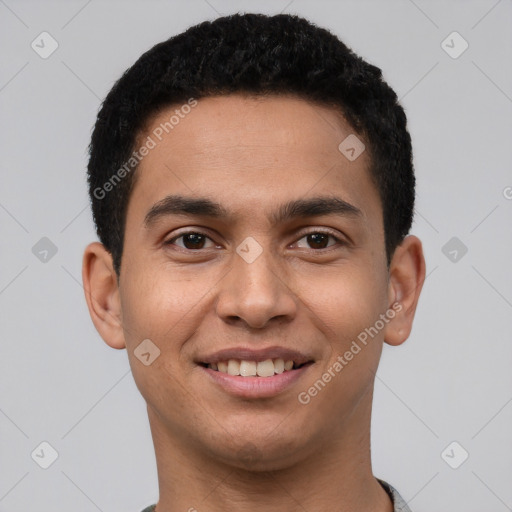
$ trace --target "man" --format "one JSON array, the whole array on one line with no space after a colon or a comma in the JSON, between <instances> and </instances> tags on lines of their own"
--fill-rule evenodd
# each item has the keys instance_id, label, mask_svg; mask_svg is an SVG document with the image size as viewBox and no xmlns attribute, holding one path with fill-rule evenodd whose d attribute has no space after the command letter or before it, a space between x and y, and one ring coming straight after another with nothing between
<instances>
[{"instance_id":1,"label":"man","mask_svg":"<svg viewBox=\"0 0 512 512\"><path fill-rule=\"evenodd\" d=\"M374 380L384 342L398 346L408 338L426 271L420 240L408 234L412 221L415 181L405 115L378 68L366 63L329 32L295 16L232 15L198 25L148 50L117 82L102 105L92 137L88 173L94 219L101 242L90 243L84 254L83 277L89 310L97 330L111 348L126 348L135 381L146 402L159 475L159 501L145 511L289 511L384 512L410 510L395 489L371 473L370 424Z\"/></svg>"}]
</instances>

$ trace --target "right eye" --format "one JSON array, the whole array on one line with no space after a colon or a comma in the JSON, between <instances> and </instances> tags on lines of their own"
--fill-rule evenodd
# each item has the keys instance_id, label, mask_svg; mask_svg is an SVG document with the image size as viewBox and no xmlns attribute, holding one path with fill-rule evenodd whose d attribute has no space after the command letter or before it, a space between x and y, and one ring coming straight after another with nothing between
<instances>
[{"instance_id":1,"label":"right eye","mask_svg":"<svg viewBox=\"0 0 512 512\"><path fill-rule=\"evenodd\" d=\"M206 248L215 247L214 242L208 237L204 234L199 232L194 232L186 232L172 238L165 242L165 245L177 245L177 246L187 250L198 250ZM208 240L212 243L209 247L205 247L205 242L206 244ZM181 239L183 241L180 243L175 243Z\"/></svg>"}]
</instances>

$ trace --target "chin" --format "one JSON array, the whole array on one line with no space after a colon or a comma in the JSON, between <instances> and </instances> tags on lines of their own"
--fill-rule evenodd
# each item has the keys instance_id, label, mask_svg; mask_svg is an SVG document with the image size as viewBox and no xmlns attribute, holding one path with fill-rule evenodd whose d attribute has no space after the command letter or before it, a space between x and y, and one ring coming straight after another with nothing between
<instances>
[{"instance_id":1,"label":"chin","mask_svg":"<svg viewBox=\"0 0 512 512\"><path fill-rule=\"evenodd\" d=\"M301 429L294 429L294 432L278 432L279 428L273 427L256 431L254 427L249 431L242 432L239 430L231 435L224 431L214 441L210 438L210 452L215 460L221 460L229 466L253 472L275 471L289 468L305 457L307 440L298 439L297 434Z\"/></svg>"}]
</instances>

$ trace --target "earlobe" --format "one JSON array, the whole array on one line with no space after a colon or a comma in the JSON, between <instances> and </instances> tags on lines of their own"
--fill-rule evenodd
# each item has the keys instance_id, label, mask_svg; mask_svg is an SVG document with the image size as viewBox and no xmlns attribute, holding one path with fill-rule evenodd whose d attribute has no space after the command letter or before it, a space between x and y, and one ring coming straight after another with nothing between
<instances>
[{"instance_id":1,"label":"earlobe","mask_svg":"<svg viewBox=\"0 0 512 512\"><path fill-rule=\"evenodd\" d=\"M101 243L95 242L88 245L84 252L82 270L82 276L86 300L91 318L98 332L106 343L113 348L120 349L125 348L125 343L122 325L121 307L117 277L113 267L112 256Z\"/></svg>"},{"instance_id":2,"label":"earlobe","mask_svg":"<svg viewBox=\"0 0 512 512\"><path fill-rule=\"evenodd\" d=\"M388 302L396 314L386 327L384 341L390 345L399 345L406 341L410 334L416 309L421 291L425 278L425 261L421 241L415 236L409 234L396 249L390 265L389 275Z\"/></svg>"}]
</instances>

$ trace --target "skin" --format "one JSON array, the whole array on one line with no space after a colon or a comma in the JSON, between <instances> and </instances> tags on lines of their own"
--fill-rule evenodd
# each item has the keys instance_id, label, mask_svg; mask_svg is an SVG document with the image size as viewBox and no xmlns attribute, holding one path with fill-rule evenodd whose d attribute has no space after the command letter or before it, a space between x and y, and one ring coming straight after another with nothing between
<instances>
[{"instance_id":1,"label":"skin","mask_svg":"<svg viewBox=\"0 0 512 512\"><path fill-rule=\"evenodd\" d=\"M126 348L136 384L145 399L156 452L160 493L157 512L196 511L355 511L391 512L392 502L372 474L370 451L370 422L374 380L384 342L398 346L408 338L426 271L420 239L410 234L395 251L389 269L386 264L382 210L379 195L369 176L369 150L350 163L337 147L353 130L337 111L290 96L258 98L241 95L201 98L196 106L141 162L127 211L123 257L118 283L109 252L98 242L90 244L84 253L83 278L90 314L98 331L109 347ZM258 348L274 345L291 347L314 357L314 363L285 391L268 399L244 399L230 395L210 380L195 360L198 356L241 345ZM326 215L295 218L275 225L267 216L288 201L319 196L336 196L359 208L362 215ZM145 225L145 216L154 205L170 194L211 198L229 211L229 218L188 215L164 215ZM347 350L361 332L372 326L396 302L401 309L379 332L308 404L301 404L296 396L311 387ZM138 345L148 337L162 351L150 366L143 365L133 354ZM253 263L247 263L235 250L246 237L253 237L264 251ZM141 140L172 115L177 106L168 107L149 120ZM206 234L204 245L194 245L189 238L175 238L188 231ZM307 235L327 230L334 233L315 245Z\"/></svg>"}]
</instances>

